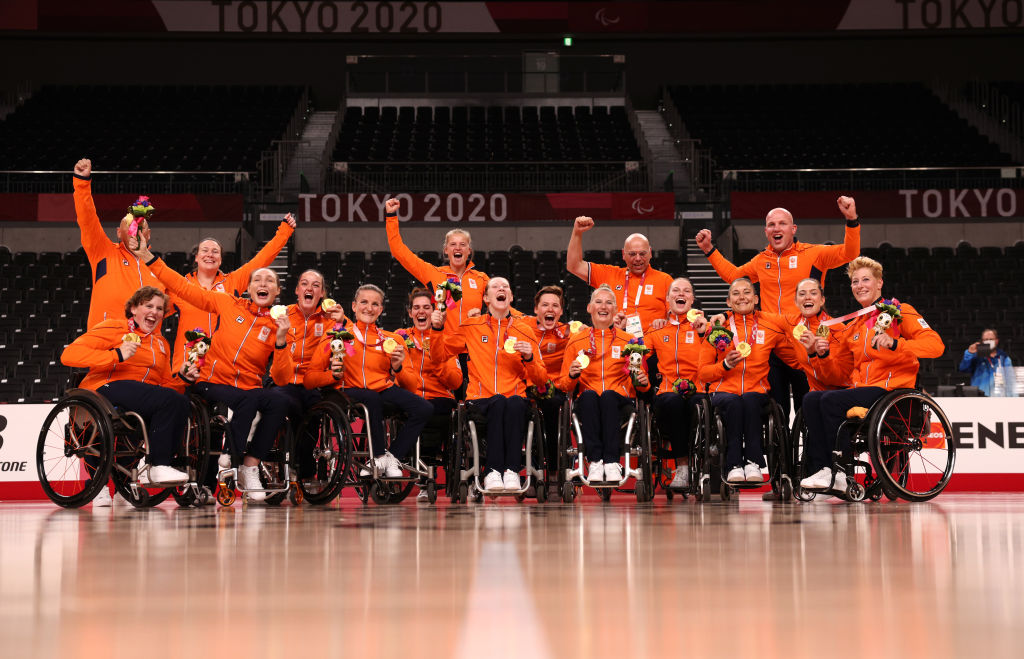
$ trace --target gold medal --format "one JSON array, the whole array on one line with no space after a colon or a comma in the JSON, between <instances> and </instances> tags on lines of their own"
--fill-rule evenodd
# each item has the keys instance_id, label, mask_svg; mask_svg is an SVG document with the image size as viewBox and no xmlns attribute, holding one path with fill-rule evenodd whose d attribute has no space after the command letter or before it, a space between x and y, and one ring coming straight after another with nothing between
<instances>
[{"instance_id":1,"label":"gold medal","mask_svg":"<svg viewBox=\"0 0 1024 659\"><path fill-rule=\"evenodd\" d=\"M576 357L575 361L579 363L581 370L585 369L589 366L590 362L590 358L581 350Z\"/></svg>"},{"instance_id":2,"label":"gold medal","mask_svg":"<svg viewBox=\"0 0 1024 659\"><path fill-rule=\"evenodd\" d=\"M830 331L828 327L823 324L817 328L815 334L819 337L826 338L830 336Z\"/></svg>"},{"instance_id":3,"label":"gold medal","mask_svg":"<svg viewBox=\"0 0 1024 659\"><path fill-rule=\"evenodd\" d=\"M808 327L802 324L797 324L793 329L792 333L794 338L798 340L808 331Z\"/></svg>"},{"instance_id":4,"label":"gold medal","mask_svg":"<svg viewBox=\"0 0 1024 659\"><path fill-rule=\"evenodd\" d=\"M389 354L393 353L398 346L398 344L393 338L389 337L383 341L382 348L385 353Z\"/></svg>"},{"instance_id":5,"label":"gold medal","mask_svg":"<svg viewBox=\"0 0 1024 659\"><path fill-rule=\"evenodd\" d=\"M749 343L745 342L740 342L736 347L737 350L741 355L744 358L748 357L751 353L752 349Z\"/></svg>"},{"instance_id":6,"label":"gold medal","mask_svg":"<svg viewBox=\"0 0 1024 659\"><path fill-rule=\"evenodd\" d=\"M575 333L579 332L583 325L582 321L574 320L569 323L569 329L571 334L575 334Z\"/></svg>"},{"instance_id":7,"label":"gold medal","mask_svg":"<svg viewBox=\"0 0 1024 659\"><path fill-rule=\"evenodd\" d=\"M510 337L503 343L503 348L505 352L511 354L515 352L515 346L518 340L514 337Z\"/></svg>"},{"instance_id":8,"label":"gold medal","mask_svg":"<svg viewBox=\"0 0 1024 659\"><path fill-rule=\"evenodd\" d=\"M330 298L326 298L321 302L321 307L324 312L328 312L331 309L337 305L336 301Z\"/></svg>"},{"instance_id":9,"label":"gold medal","mask_svg":"<svg viewBox=\"0 0 1024 659\"><path fill-rule=\"evenodd\" d=\"M269 314L272 319L276 320L281 318L287 315L287 307L283 305L274 305L270 310Z\"/></svg>"},{"instance_id":10,"label":"gold medal","mask_svg":"<svg viewBox=\"0 0 1024 659\"><path fill-rule=\"evenodd\" d=\"M134 332L126 333L122 338L122 342L135 343L141 343L141 337Z\"/></svg>"},{"instance_id":11,"label":"gold medal","mask_svg":"<svg viewBox=\"0 0 1024 659\"><path fill-rule=\"evenodd\" d=\"M691 308L686 314L686 320L691 323L692 323L698 318L703 316L703 312L699 310Z\"/></svg>"}]
</instances>

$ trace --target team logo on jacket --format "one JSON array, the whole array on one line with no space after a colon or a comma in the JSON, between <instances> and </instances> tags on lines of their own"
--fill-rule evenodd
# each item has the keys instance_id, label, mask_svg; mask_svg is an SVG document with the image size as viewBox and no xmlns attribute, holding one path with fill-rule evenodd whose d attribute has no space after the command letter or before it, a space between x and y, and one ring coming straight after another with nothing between
<instances>
[{"instance_id":1,"label":"team logo on jacket","mask_svg":"<svg viewBox=\"0 0 1024 659\"><path fill-rule=\"evenodd\" d=\"M666 335L667 336L663 336L662 339L664 343L668 343L670 340L670 338ZM689 332L688 335L690 334Z\"/></svg>"},{"instance_id":2,"label":"team logo on jacket","mask_svg":"<svg viewBox=\"0 0 1024 659\"><path fill-rule=\"evenodd\" d=\"M239 324L244 324L244 318L240 315L236 317L235 322Z\"/></svg>"},{"instance_id":3,"label":"team logo on jacket","mask_svg":"<svg viewBox=\"0 0 1024 659\"><path fill-rule=\"evenodd\" d=\"M481 342L483 343L487 343L489 337L485 335L482 335L481 338Z\"/></svg>"},{"instance_id":4,"label":"team logo on jacket","mask_svg":"<svg viewBox=\"0 0 1024 659\"><path fill-rule=\"evenodd\" d=\"M859 333L853 336L853 341L858 341L859 339Z\"/></svg>"},{"instance_id":5,"label":"team logo on jacket","mask_svg":"<svg viewBox=\"0 0 1024 659\"><path fill-rule=\"evenodd\" d=\"M622 290L622 285L617 285L615 288L616 291Z\"/></svg>"},{"instance_id":6,"label":"team logo on jacket","mask_svg":"<svg viewBox=\"0 0 1024 659\"><path fill-rule=\"evenodd\" d=\"M759 329L756 333L756 343L760 344L764 344L765 340L765 335L764 330Z\"/></svg>"},{"instance_id":7,"label":"team logo on jacket","mask_svg":"<svg viewBox=\"0 0 1024 659\"><path fill-rule=\"evenodd\" d=\"M546 352L550 353L555 351L556 348L556 344L552 342L548 342L546 345Z\"/></svg>"},{"instance_id":8,"label":"team logo on jacket","mask_svg":"<svg viewBox=\"0 0 1024 659\"><path fill-rule=\"evenodd\" d=\"M611 352L611 358L616 359L620 358L621 354L621 350L620 346L613 346Z\"/></svg>"},{"instance_id":9,"label":"team logo on jacket","mask_svg":"<svg viewBox=\"0 0 1024 659\"><path fill-rule=\"evenodd\" d=\"M217 283L214 288L214 290L216 290L220 292L224 292L225 290L223 284L224 283Z\"/></svg>"},{"instance_id":10,"label":"team logo on jacket","mask_svg":"<svg viewBox=\"0 0 1024 659\"><path fill-rule=\"evenodd\" d=\"M317 323L314 327L314 336L319 337L323 335L324 327L322 323Z\"/></svg>"},{"instance_id":11,"label":"team logo on jacket","mask_svg":"<svg viewBox=\"0 0 1024 659\"><path fill-rule=\"evenodd\" d=\"M264 327L260 330L258 338L261 342L265 342L270 335L270 328Z\"/></svg>"},{"instance_id":12,"label":"team logo on jacket","mask_svg":"<svg viewBox=\"0 0 1024 659\"><path fill-rule=\"evenodd\" d=\"M769 262L765 262L765 268L766 270L770 270L771 268L771 263Z\"/></svg>"},{"instance_id":13,"label":"team logo on jacket","mask_svg":"<svg viewBox=\"0 0 1024 659\"><path fill-rule=\"evenodd\" d=\"M122 262L124 266L128 266L129 264L130 263L126 260L123 260Z\"/></svg>"},{"instance_id":14,"label":"team logo on jacket","mask_svg":"<svg viewBox=\"0 0 1024 659\"><path fill-rule=\"evenodd\" d=\"M477 283L475 279L469 279L468 282L470 288L477 289Z\"/></svg>"},{"instance_id":15,"label":"team logo on jacket","mask_svg":"<svg viewBox=\"0 0 1024 659\"><path fill-rule=\"evenodd\" d=\"M686 334L685 341L688 345L694 343L695 336L695 332L689 330ZM666 339L667 341L667 336Z\"/></svg>"},{"instance_id":16,"label":"team logo on jacket","mask_svg":"<svg viewBox=\"0 0 1024 659\"><path fill-rule=\"evenodd\" d=\"M798 266L798 257L796 256L791 256L789 260L789 269L796 269Z\"/></svg>"}]
</instances>

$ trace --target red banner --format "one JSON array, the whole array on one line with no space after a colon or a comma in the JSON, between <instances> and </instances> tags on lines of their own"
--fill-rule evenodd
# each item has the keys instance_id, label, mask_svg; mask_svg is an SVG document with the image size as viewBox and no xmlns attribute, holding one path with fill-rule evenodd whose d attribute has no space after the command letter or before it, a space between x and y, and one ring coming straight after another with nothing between
<instances>
[{"instance_id":1,"label":"red banner","mask_svg":"<svg viewBox=\"0 0 1024 659\"><path fill-rule=\"evenodd\" d=\"M586 215L598 220L667 221L674 219L674 195L670 193L567 193L533 194L432 193L428 194L400 194L395 197L401 202L399 221L458 223L463 222L512 222L558 220L571 220L580 215ZM384 221L384 203L393 196L351 193L321 195L299 194L299 220L305 222L332 222L359 223Z\"/></svg>"},{"instance_id":2,"label":"red banner","mask_svg":"<svg viewBox=\"0 0 1024 659\"><path fill-rule=\"evenodd\" d=\"M163 194L152 196L152 202L156 209L154 222L238 222L243 219L244 199L242 195ZM59 194L0 194L0 222L19 221L72 222L76 220L73 195L69 193ZM138 195L132 194L93 194L98 216L103 221L119 221Z\"/></svg>"},{"instance_id":3,"label":"red banner","mask_svg":"<svg viewBox=\"0 0 1024 659\"><path fill-rule=\"evenodd\" d=\"M836 201L841 194L855 198L859 216L863 218L894 219L908 219L1017 218L1024 217L1024 190L1008 188L989 188L985 189L944 189L872 191L788 192L731 192L731 213L733 219L763 219L772 208L784 207L798 219L824 219L839 217Z\"/></svg>"}]
</instances>

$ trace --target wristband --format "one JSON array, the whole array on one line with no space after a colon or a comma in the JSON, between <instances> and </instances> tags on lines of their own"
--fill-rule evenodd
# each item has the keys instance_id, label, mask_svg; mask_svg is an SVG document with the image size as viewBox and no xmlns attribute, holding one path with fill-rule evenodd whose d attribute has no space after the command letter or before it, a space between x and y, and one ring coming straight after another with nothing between
<instances>
[{"instance_id":1,"label":"wristband","mask_svg":"<svg viewBox=\"0 0 1024 659\"><path fill-rule=\"evenodd\" d=\"M278 345L275 340L275 349L277 350L281 350L287 348L287 343L283 345Z\"/></svg>"},{"instance_id":2,"label":"wristband","mask_svg":"<svg viewBox=\"0 0 1024 659\"><path fill-rule=\"evenodd\" d=\"M386 213L386 218L395 217L397 218L397 212L394 212L390 213Z\"/></svg>"},{"instance_id":3,"label":"wristband","mask_svg":"<svg viewBox=\"0 0 1024 659\"><path fill-rule=\"evenodd\" d=\"M859 226L859 218L854 218L856 219L846 221L846 226L850 228L854 228L858 226Z\"/></svg>"},{"instance_id":4,"label":"wristband","mask_svg":"<svg viewBox=\"0 0 1024 659\"><path fill-rule=\"evenodd\" d=\"M521 357L521 361L524 363L528 363L532 361L533 359L533 355L531 354L529 358Z\"/></svg>"},{"instance_id":5,"label":"wristband","mask_svg":"<svg viewBox=\"0 0 1024 659\"><path fill-rule=\"evenodd\" d=\"M125 359L122 353L119 348L114 349L117 355L118 359L119 362L123 362L126 360Z\"/></svg>"},{"instance_id":6,"label":"wristband","mask_svg":"<svg viewBox=\"0 0 1024 659\"><path fill-rule=\"evenodd\" d=\"M396 374L396 375L402 371L404 365L400 365L397 370L392 366L390 370L391 370L392 373Z\"/></svg>"},{"instance_id":7,"label":"wristband","mask_svg":"<svg viewBox=\"0 0 1024 659\"><path fill-rule=\"evenodd\" d=\"M718 249L712 244L711 250L708 252L704 253L705 257L709 257Z\"/></svg>"}]
</instances>

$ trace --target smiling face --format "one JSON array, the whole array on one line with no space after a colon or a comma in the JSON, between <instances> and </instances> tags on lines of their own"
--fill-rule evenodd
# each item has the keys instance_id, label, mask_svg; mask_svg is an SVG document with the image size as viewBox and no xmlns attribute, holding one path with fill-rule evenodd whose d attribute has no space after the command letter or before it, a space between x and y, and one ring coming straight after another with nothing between
<instances>
[{"instance_id":1,"label":"smiling face","mask_svg":"<svg viewBox=\"0 0 1024 659\"><path fill-rule=\"evenodd\" d=\"M747 315L753 312L758 302L758 297L755 293L752 283L745 279L741 279L733 282L730 287L727 301L727 305L736 315Z\"/></svg>"},{"instance_id":2,"label":"smiling face","mask_svg":"<svg viewBox=\"0 0 1024 659\"><path fill-rule=\"evenodd\" d=\"M689 280L682 278L677 278L671 284L667 296L668 309L677 316L684 316L692 307L695 298L692 285Z\"/></svg>"},{"instance_id":3,"label":"smiling face","mask_svg":"<svg viewBox=\"0 0 1024 659\"><path fill-rule=\"evenodd\" d=\"M553 330L563 314L562 304L558 295L548 293L541 296L535 308L535 315L537 319L538 326L544 330Z\"/></svg>"},{"instance_id":4,"label":"smiling face","mask_svg":"<svg viewBox=\"0 0 1024 659\"><path fill-rule=\"evenodd\" d=\"M623 248L622 256L627 268L632 275L641 276L646 270L649 264L651 256L651 249L649 241L643 236L639 234L634 234L627 238Z\"/></svg>"},{"instance_id":5,"label":"smiling face","mask_svg":"<svg viewBox=\"0 0 1024 659\"><path fill-rule=\"evenodd\" d=\"M781 252L789 248L794 242L797 229L792 216L786 209L776 208L769 212L766 218L765 234L772 249L777 252Z\"/></svg>"},{"instance_id":6,"label":"smiling face","mask_svg":"<svg viewBox=\"0 0 1024 659\"><path fill-rule=\"evenodd\" d=\"M259 307L268 307L272 305L280 291L277 276L272 270L266 268L262 268L255 271L251 277L248 288L248 293L251 300Z\"/></svg>"},{"instance_id":7,"label":"smiling face","mask_svg":"<svg viewBox=\"0 0 1024 659\"><path fill-rule=\"evenodd\" d=\"M324 281L322 275L315 271L309 271L303 272L300 277L295 290L298 308L307 316L314 312L324 297Z\"/></svg>"},{"instance_id":8,"label":"smiling face","mask_svg":"<svg viewBox=\"0 0 1024 659\"><path fill-rule=\"evenodd\" d=\"M156 328L164 316L165 308L164 299L161 295L157 295L138 305L131 307L131 314L136 326L141 333L146 334L152 333Z\"/></svg>"},{"instance_id":9,"label":"smiling face","mask_svg":"<svg viewBox=\"0 0 1024 659\"><path fill-rule=\"evenodd\" d=\"M817 315L823 306L825 301L820 285L815 280L804 280L799 283L795 295L796 304L803 317L811 317Z\"/></svg>"},{"instance_id":10,"label":"smiling face","mask_svg":"<svg viewBox=\"0 0 1024 659\"><path fill-rule=\"evenodd\" d=\"M449 265L455 270L460 271L467 266L471 255L471 241L469 235L460 231L454 231L447 237L444 249L444 253L448 260Z\"/></svg>"},{"instance_id":11,"label":"smiling face","mask_svg":"<svg viewBox=\"0 0 1024 659\"><path fill-rule=\"evenodd\" d=\"M220 245L214 240L203 240L197 248L195 259L195 265L200 271L216 273L222 265L222 253Z\"/></svg>"},{"instance_id":12,"label":"smiling face","mask_svg":"<svg viewBox=\"0 0 1024 659\"><path fill-rule=\"evenodd\" d=\"M382 312L384 302L383 298L377 291L366 289L359 292L352 304L352 308L356 321L369 325L375 323Z\"/></svg>"},{"instance_id":13,"label":"smiling face","mask_svg":"<svg viewBox=\"0 0 1024 659\"><path fill-rule=\"evenodd\" d=\"M117 235L120 242L127 245L131 237L129 234L129 228L133 218L128 218L123 218L118 227ZM146 240L147 244L151 244L151 232L147 220L141 219L138 226L139 232Z\"/></svg>"},{"instance_id":14,"label":"smiling face","mask_svg":"<svg viewBox=\"0 0 1024 659\"><path fill-rule=\"evenodd\" d=\"M422 331L426 331L429 327L431 313L434 309L433 299L427 295L422 295L416 297L412 300L408 314L412 321L415 328Z\"/></svg>"},{"instance_id":15,"label":"smiling face","mask_svg":"<svg viewBox=\"0 0 1024 659\"><path fill-rule=\"evenodd\" d=\"M593 327L600 329L608 329L612 324L616 311L616 302L614 294L608 290L597 290L592 296L591 300L587 307L587 312L590 314Z\"/></svg>"},{"instance_id":16,"label":"smiling face","mask_svg":"<svg viewBox=\"0 0 1024 659\"><path fill-rule=\"evenodd\" d=\"M854 296L857 301L862 307L866 307L874 303L877 299L881 297L883 282L882 278L876 278L869 268L859 268L852 273L851 278L851 289Z\"/></svg>"},{"instance_id":17,"label":"smiling face","mask_svg":"<svg viewBox=\"0 0 1024 659\"><path fill-rule=\"evenodd\" d=\"M490 278L483 296L483 300L492 316L503 317L508 313L513 298L509 283L505 278L500 277Z\"/></svg>"}]
</instances>

